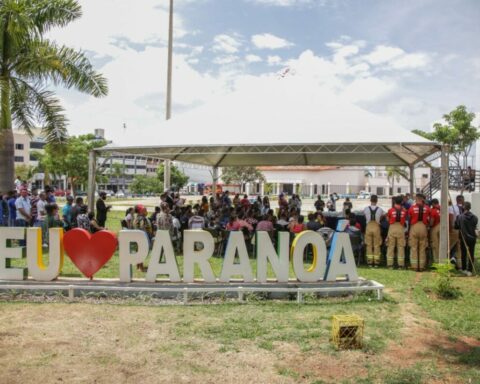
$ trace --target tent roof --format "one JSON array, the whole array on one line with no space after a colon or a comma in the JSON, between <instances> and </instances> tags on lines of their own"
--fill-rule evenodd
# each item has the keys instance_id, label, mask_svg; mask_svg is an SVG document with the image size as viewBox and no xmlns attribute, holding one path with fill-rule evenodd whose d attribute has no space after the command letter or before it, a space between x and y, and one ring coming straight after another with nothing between
<instances>
[{"instance_id":1,"label":"tent roof","mask_svg":"<svg viewBox=\"0 0 480 384\"><path fill-rule=\"evenodd\" d=\"M159 123L158 129L141 128L118 135L109 146L100 149L104 152L148 156L212 166L264 166L287 165L301 166L320 165L398 165L413 164L438 151L439 146L405 129L389 118L376 115L336 97L319 98L303 94L300 98L297 93L279 89L261 89L254 95L245 96L234 94L218 99L166 122Z\"/></svg>"}]
</instances>

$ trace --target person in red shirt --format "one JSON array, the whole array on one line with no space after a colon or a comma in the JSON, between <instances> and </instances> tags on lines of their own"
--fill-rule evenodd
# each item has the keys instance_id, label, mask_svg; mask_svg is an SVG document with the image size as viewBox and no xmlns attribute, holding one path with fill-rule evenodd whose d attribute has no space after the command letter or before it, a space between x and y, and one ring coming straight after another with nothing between
<instances>
[{"instance_id":1,"label":"person in red shirt","mask_svg":"<svg viewBox=\"0 0 480 384\"><path fill-rule=\"evenodd\" d=\"M387 267L393 267L394 262L395 248L397 251L397 264L400 268L405 266L405 248L406 244L405 237L405 227L407 212L402 206L403 200L401 196L394 197L394 205L387 213L387 218L389 223L389 227L387 239L388 244L387 253Z\"/></svg>"},{"instance_id":2,"label":"person in red shirt","mask_svg":"<svg viewBox=\"0 0 480 384\"><path fill-rule=\"evenodd\" d=\"M251 204L248 198L248 196L246 193L243 198L243 199L240 200L240 205L247 211Z\"/></svg>"},{"instance_id":3,"label":"person in red shirt","mask_svg":"<svg viewBox=\"0 0 480 384\"><path fill-rule=\"evenodd\" d=\"M431 203L432 205L430 212L430 238L433 256L433 260L435 263L439 263L439 252L440 230L440 207L438 199L432 199Z\"/></svg>"},{"instance_id":4,"label":"person in red shirt","mask_svg":"<svg viewBox=\"0 0 480 384\"><path fill-rule=\"evenodd\" d=\"M425 204L423 195L419 193L416 196L416 203L408 209L408 213L410 224L409 240L410 252L410 267L415 270L421 271L425 269L426 265L426 250L428 243L428 236L427 227L430 223L430 208Z\"/></svg>"}]
</instances>

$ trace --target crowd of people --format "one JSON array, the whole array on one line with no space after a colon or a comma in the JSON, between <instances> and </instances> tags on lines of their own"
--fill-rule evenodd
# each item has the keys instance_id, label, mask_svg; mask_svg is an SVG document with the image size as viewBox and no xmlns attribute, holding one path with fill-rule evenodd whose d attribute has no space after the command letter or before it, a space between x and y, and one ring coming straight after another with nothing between
<instances>
[{"instance_id":1,"label":"crowd of people","mask_svg":"<svg viewBox=\"0 0 480 384\"><path fill-rule=\"evenodd\" d=\"M360 260L364 257L367 264L373 267L381 265L401 268L408 267L420 271L426 269L430 262L439 262L440 206L437 198L427 202L422 194L416 194L414 201L409 194L392 198L392 207L387 210L380 208L377 195L371 195L370 204L361 211L354 212L352 202L346 197L341 211L336 212L338 196L331 194L326 202L319 195L314 204L314 208L307 216L302 215L302 201L299 195L294 194L289 198L283 194L278 195L278 208L273 210L268 196L251 198L247 195L232 194L227 191L212 196L203 196L198 203L188 204L178 193L168 192L161 195L159 206L149 213L146 207L140 204L130 207L121 221L122 228L143 230L152 241L157 230L168 230L176 249L181 252L183 231L187 229L203 229L212 232L220 247L230 231L242 231L248 248L251 252L255 231L267 231L276 242L275 233L279 231L290 232L292 240L299 233L305 230L320 231L331 234L335 229L338 218L348 219L348 230L352 240L357 239L354 251ZM30 194L25 186L19 186L18 191L11 191L0 200L0 226L42 227L44 242L48 244L48 228L61 227L67 231L73 228L81 228L93 233L106 228L107 215L112 206L105 204L107 196L103 191L96 202L96 215L89 211L82 197L67 196L65 204L60 211L51 188L46 187L44 191L32 190ZM460 194L449 208L449 224L451 259L458 269L470 274L473 270L478 218L471 212L471 206Z\"/></svg>"}]
</instances>

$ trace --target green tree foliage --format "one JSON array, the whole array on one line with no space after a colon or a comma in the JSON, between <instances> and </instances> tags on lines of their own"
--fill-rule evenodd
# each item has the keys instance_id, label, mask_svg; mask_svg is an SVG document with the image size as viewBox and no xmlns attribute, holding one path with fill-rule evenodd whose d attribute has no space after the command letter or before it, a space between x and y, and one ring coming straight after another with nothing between
<instances>
[{"instance_id":1,"label":"green tree foliage","mask_svg":"<svg viewBox=\"0 0 480 384\"><path fill-rule=\"evenodd\" d=\"M45 34L51 29L65 26L81 16L81 8L77 0L1 0L0 5L0 143L0 191L11 189L14 178L14 167L13 156L14 152L13 129L14 125L31 135L34 127L38 126L42 127L42 134L50 144L64 144L67 140L67 119L58 99L52 91L48 90L47 85L62 85L98 97L105 96L107 92L107 82L101 75L95 72L89 61L83 53L58 44L45 38Z\"/></svg>"},{"instance_id":2,"label":"green tree foliage","mask_svg":"<svg viewBox=\"0 0 480 384\"><path fill-rule=\"evenodd\" d=\"M400 179L403 178L408 181L410 181L409 173L405 167L395 166L389 166L385 168L387 173L387 178L391 186L393 192L395 195L395 182L400 182Z\"/></svg>"},{"instance_id":3,"label":"green tree foliage","mask_svg":"<svg viewBox=\"0 0 480 384\"><path fill-rule=\"evenodd\" d=\"M28 165L24 164L20 164L15 166L15 175L19 177L21 181L29 181L33 178L34 174L35 167Z\"/></svg>"},{"instance_id":4,"label":"green tree foliage","mask_svg":"<svg viewBox=\"0 0 480 384\"><path fill-rule=\"evenodd\" d=\"M170 172L171 176L171 183L172 189L179 189L183 187L188 183L189 177L186 175L180 170L175 166L171 164ZM157 170L157 179L163 183L164 179L164 166L162 163Z\"/></svg>"},{"instance_id":5,"label":"green tree foliage","mask_svg":"<svg viewBox=\"0 0 480 384\"><path fill-rule=\"evenodd\" d=\"M130 191L134 193L139 194L153 193L155 194L163 192L164 187L162 182L157 178L144 175L136 175L132 181L130 185Z\"/></svg>"},{"instance_id":6,"label":"green tree foliage","mask_svg":"<svg viewBox=\"0 0 480 384\"><path fill-rule=\"evenodd\" d=\"M101 147L106 145L106 141L97 139L92 133L87 135L67 137L66 144L60 147L55 144L47 144L44 149L44 153L37 153L39 160L38 171L44 172L47 184L51 177L58 178L62 175L66 175L71 187L75 191L79 185L87 183L88 177L88 163L89 153L92 149Z\"/></svg>"},{"instance_id":7,"label":"green tree foliage","mask_svg":"<svg viewBox=\"0 0 480 384\"><path fill-rule=\"evenodd\" d=\"M260 182L264 182L265 178L262 172L255 167L249 167L247 166L243 167L226 167L222 168L222 175L221 177L225 184L230 184L235 183L240 184L259 181Z\"/></svg>"},{"instance_id":8,"label":"green tree foliage","mask_svg":"<svg viewBox=\"0 0 480 384\"><path fill-rule=\"evenodd\" d=\"M465 106L461 105L449 113L443 116L445 123L437 123L433 125L434 130L430 132L415 130L413 132L432 141L448 145L449 149L450 161L457 167L465 169L467 166L467 158L472 146L480 137L480 133L477 127L473 126L472 123L475 117L474 113L468 112Z\"/></svg>"}]
</instances>

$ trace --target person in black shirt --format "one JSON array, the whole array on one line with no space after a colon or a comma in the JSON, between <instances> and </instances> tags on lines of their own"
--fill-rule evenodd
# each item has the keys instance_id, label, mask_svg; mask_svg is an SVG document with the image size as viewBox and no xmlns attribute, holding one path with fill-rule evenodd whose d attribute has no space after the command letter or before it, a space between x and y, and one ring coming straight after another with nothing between
<instances>
[{"instance_id":1,"label":"person in black shirt","mask_svg":"<svg viewBox=\"0 0 480 384\"><path fill-rule=\"evenodd\" d=\"M465 202L463 212L457 218L455 224L455 229L458 229L460 234L460 239L462 263L465 272L471 273L473 270L474 256L476 241L476 232L478 221L478 217L471 212L471 202Z\"/></svg>"},{"instance_id":2,"label":"person in black shirt","mask_svg":"<svg viewBox=\"0 0 480 384\"><path fill-rule=\"evenodd\" d=\"M109 204L108 207L105 203L106 197L107 197L106 192L100 192L99 196L100 196L96 203L96 207L97 213L96 218L97 222L100 227L105 227L105 223L107 219L107 212L112 208Z\"/></svg>"}]
</instances>

